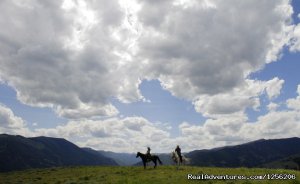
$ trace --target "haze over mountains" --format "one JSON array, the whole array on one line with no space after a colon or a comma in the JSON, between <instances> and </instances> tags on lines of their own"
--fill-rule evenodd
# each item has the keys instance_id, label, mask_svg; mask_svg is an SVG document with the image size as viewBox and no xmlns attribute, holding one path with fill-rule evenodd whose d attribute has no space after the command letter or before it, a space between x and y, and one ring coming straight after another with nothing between
<instances>
[{"instance_id":1,"label":"haze over mountains","mask_svg":"<svg viewBox=\"0 0 300 184\"><path fill-rule=\"evenodd\" d=\"M135 165L140 165L140 160L136 158L134 153L117 153L106 151L97 151L90 148L80 148L74 144L64 139L47 137L39 137L27 138L20 136L16 136L4 134L0 134L0 172L3 172L33 168L41 168L67 166L92 165L110 165L115 166L120 165L124 166ZM257 167L278 168L299 169L300 161L300 138L287 138L285 139L260 140L240 145L218 148L207 150L197 150L184 154L191 159L191 165L198 166L231 167ZM169 153L158 154L165 166L173 164Z\"/></svg>"},{"instance_id":2,"label":"haze over mountains","mask_svg":"<svg viewBox=\"0 0 300 184\"><path fill-rule=\"evenodd\" d=\"M91 153L98 155L100 155L113 159L118 165L123 166L130 166L135 164L141 160L138 158L136 158L136 154L134 153L115 153L115 152L99 150L97 151L90 148L82 148L85 150Z\"/></svg>"}]
</instances>

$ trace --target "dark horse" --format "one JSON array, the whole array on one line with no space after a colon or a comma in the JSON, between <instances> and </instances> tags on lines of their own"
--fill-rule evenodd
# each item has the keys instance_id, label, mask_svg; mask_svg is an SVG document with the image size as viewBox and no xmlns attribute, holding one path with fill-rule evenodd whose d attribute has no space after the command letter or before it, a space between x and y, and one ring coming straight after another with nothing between
<instances>
[{"instance_id":1,"label":"dark horse","mask_svg":"<svg viewBox=\"0 0 300 184\"><path fill-rule=\"evenodd\" d=\"M145 170L146 168L146 163L151 161L155 164L154 167L155 169L157 165L157 159L158 161L162 166L162 163L158 156L154 155L152 155L149 157L145 154L138 152L137 153L136 158L140 157L142 159L144 167Z\"/></svg>"}]
</instances>

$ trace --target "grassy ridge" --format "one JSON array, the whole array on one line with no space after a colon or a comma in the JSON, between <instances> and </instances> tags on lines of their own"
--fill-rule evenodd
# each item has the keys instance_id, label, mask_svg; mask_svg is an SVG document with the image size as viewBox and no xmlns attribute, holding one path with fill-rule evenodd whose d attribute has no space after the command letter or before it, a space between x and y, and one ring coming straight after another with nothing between
<instances>
[{"instance_id":1,"label":"grassy ridge","mask_svg":"<svg viewBox=\"0 0 300 184\"><path fill-rule=\"evenodd\" d=\"M173 166L160 166L156 169L149 168L145 170L141 167L71 167L44 169L38 169L6 173L0 173L0 183L7 184L24 183L29 184L33 183L42 184L49 184L47 183L59 184L102 183L109 184L151 184L156 183L160 184L189 183L225 183L229 184L234 183L242 183L246 184L253 183L281 183L300 184L300 171L284 170L258 169L238 168L234 169L230 168L213 168L191 167L182 167L178 170ZM270 173L275 173L279 174L283 173L288 174L296 174L296 180L220 180L187 180L187 174L191 174L198 175L196 174L235 175L244 175L248 176L253 175L263 175Z\"/></svg>"}]
</instances>

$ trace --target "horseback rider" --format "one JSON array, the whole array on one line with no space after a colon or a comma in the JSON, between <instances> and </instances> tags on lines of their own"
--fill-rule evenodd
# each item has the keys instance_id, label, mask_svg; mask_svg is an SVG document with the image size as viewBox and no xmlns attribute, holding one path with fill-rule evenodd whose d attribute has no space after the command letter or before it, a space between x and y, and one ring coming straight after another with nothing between
<instances>
[{"instance_id":1,"label":"horseback rider","mask_svg":"<svg viewBox=\"0 0 300 184\"><path fill-rule=\"evenodd\" d=\"M152 158L151 157L150 151L151 151L150 147L147 147L147 150L146 154L148 158Z\"/></svg>"},{"instance_id":2,"label":"horseback rider","mask_svg":"<svg viewBox=\"0 0 300 184\"><path fill-rule=\"evenodd\" d=\"M180 159L181 164L182 162L181 148L180 148L178 144L175 150L175 151L179 157Z\"/></svg>"}]
</instances>

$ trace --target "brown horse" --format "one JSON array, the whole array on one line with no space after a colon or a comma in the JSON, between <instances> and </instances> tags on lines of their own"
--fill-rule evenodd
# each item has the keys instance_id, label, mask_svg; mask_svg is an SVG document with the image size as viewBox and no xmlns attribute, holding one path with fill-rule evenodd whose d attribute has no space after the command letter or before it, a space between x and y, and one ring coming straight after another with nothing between
<instances>
[{"instance_id":1,"label":"brown horse","mask_svg":"<svg viewBox=\"0 0 300 184\"><path fill-rule=\"evenodd\" d=\"M151 160L154 164L154 168L156 168L157 164L157 160L162 166L162 163L158 156L154 155L151 155L150 157L145 154L138 152L137 153L136 158L140 157L142 160L143 161L144 169L146 169L146 164L147 162L151 162Z\"/></svg>"}]
</instances>

